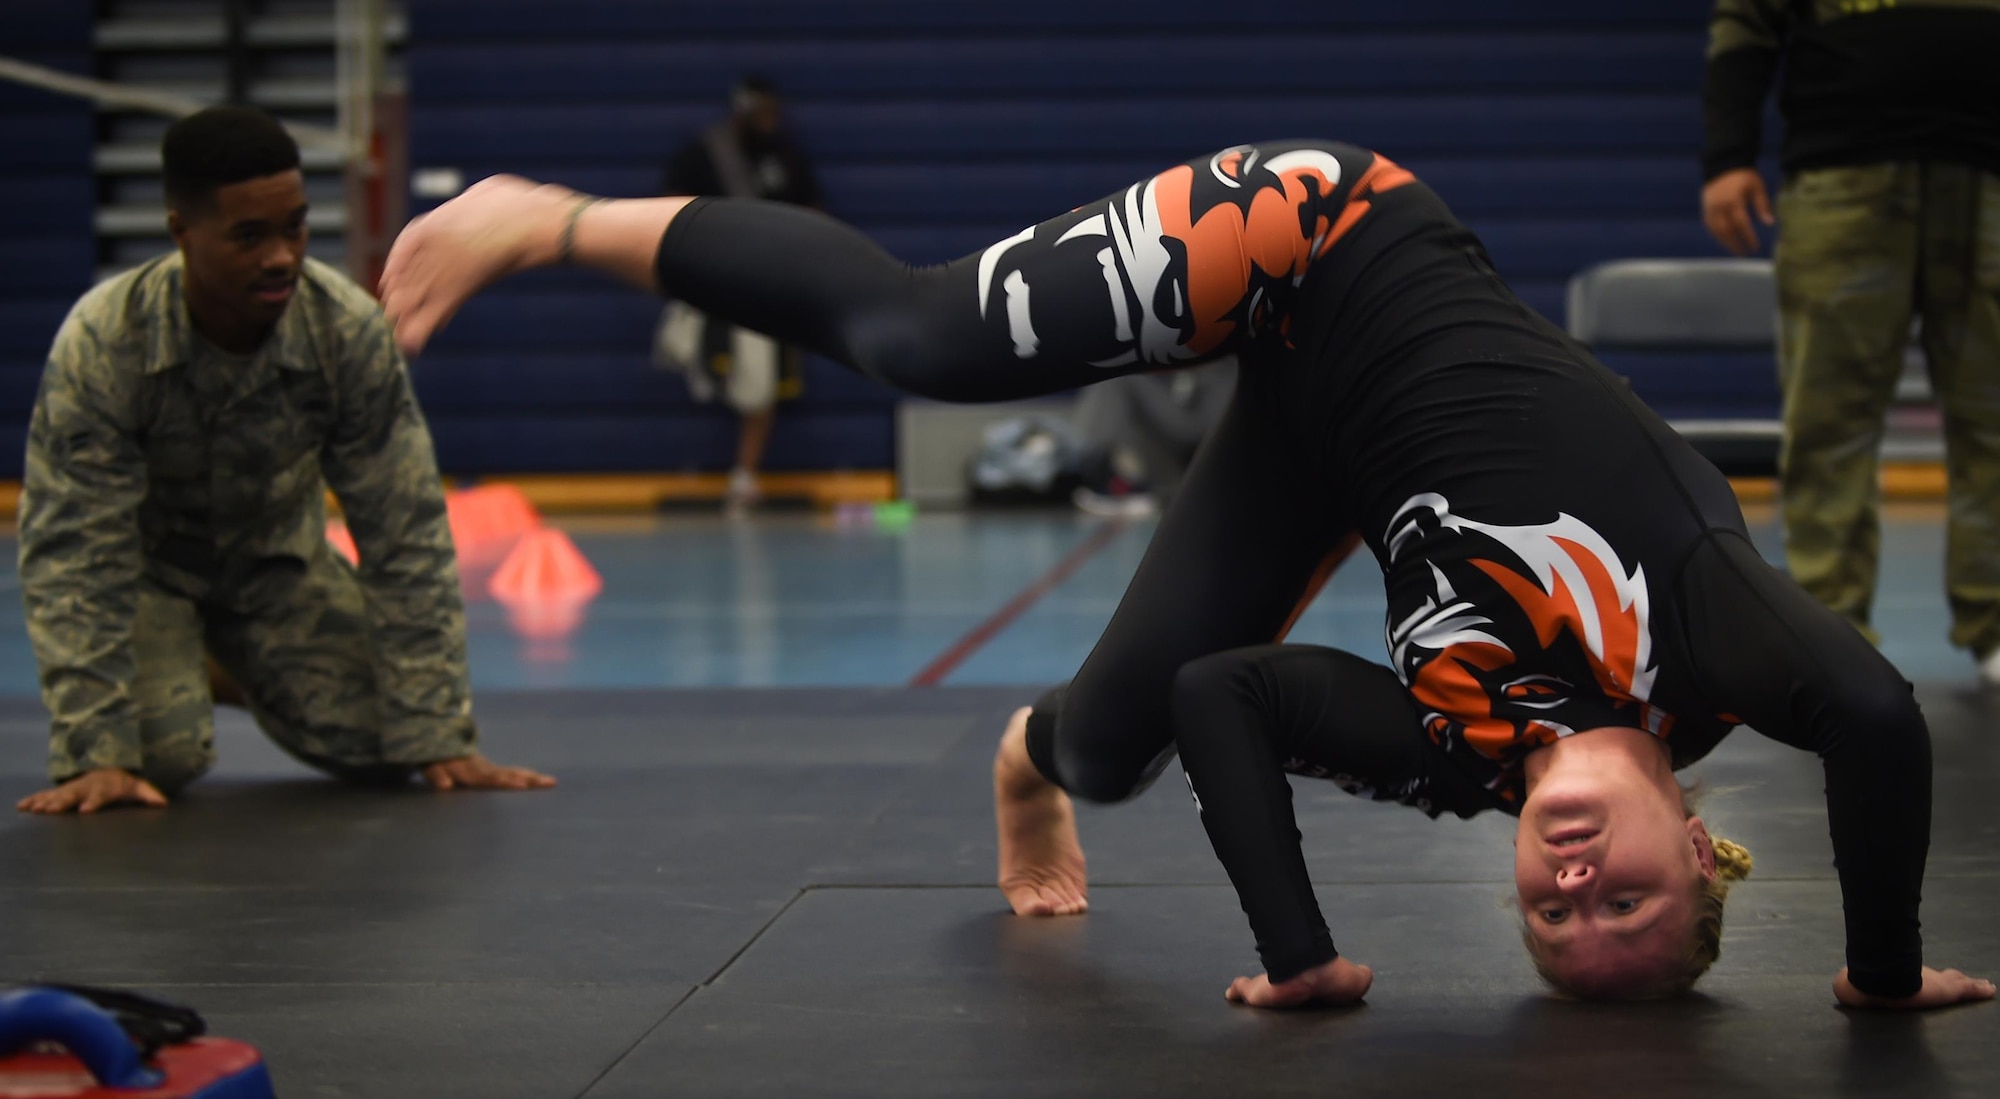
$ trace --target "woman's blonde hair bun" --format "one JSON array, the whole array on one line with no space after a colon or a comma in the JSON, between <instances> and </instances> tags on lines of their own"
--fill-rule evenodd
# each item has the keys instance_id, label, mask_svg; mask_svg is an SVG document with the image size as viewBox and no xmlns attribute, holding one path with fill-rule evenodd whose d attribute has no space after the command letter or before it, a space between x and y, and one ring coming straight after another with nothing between
<instances>
[{"instance_id":1,"label":"woman's blonde hair bun","mask_svg":"<svg viewBox=\"0 0 2000 1099\"><path fill-rule=\"evenodd\" d=\"M1744 880L1750 875L1754 866L1754 860L1747 848L1731 840L1713 837L1712 842L1718 881L1731 882Z\"/></svg>"}]
</instances>

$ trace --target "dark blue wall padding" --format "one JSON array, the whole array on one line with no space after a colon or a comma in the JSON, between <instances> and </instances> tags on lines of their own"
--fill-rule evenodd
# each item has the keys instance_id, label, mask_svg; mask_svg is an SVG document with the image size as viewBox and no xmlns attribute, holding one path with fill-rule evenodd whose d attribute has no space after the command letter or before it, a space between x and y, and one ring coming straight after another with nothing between
<instances>
[{"instance_id":1,"label":"dark blue wall padding","mask_svg":"<svg viewBox=\"0 0 2000 1099\"><path fill-rule=\"evenodd\" d=\"M1655 409L1672 419L1775 419L1780 399L1774 359L1770 353L1720 351L1667 353L1603 352L1598 355L1608 368L1630 379L1636 393Z\"/></svg>"},{"instance_id":2,"label":"dark blue wall padding","mask_svg":"<svg viewBox=\"0 0 2000 1099\"><path fill-rule=\"evenodd\" d=\"M784 69L787 92L799 97L1004 95L1010 98L1093 95L1189 97L1296 94L1307 71L1317 92L1394 93L1656 90L1701 79L1703 40L1699 34L1576 32L1507 37L1418 30L1353 38L1297 37L1287 33L1235 33L1176 38L1131 33L1051 40L1045 32L971 38L937 34L829 43L819 38L776 36L749 42L694 38L601 43L586 56L574 50L550 50L547 43L438 45L425 53L425 78L465 98L526 104L600 103L631 87L703 101L750 69ZM1215 63L1224 54L1258 59L1254 67Z\"/></svg>"},{"instance_id":3,"label":"dark blue wall padding","mask_svg":"<svg viewBox=\"0 0 2000 1099\"><path fill-rule=\"evenodd\" d=\"M92 5L76 3L72 0L9 0L4 31L0 31L0 46L13 56L23 56L34 50L54 48L69 49L88 54L91 41Z\"/></svg>"},{"instance_id":4,"label":"dark blue wall padding","mask_svg":"<svg viewBox=\"0 0 2000 1099\"><path fill-rule=\"evenodd\" d=\"M86 102L7 82L0 82L0 181L0 478L19 478L22 465L22 442L43 362L61 319L92 281L96 250L93 220L96 184L91 159L95 137L93 112ZM82 75L90 73L92 5L74 0L7 0L0 8L0 54Z\"/></svg>"},{"instance_id":5,"label":"dark blue wall padding","mask_svg":"<svg viewBox=\"0 0 2000 1099\"><path fill-rule=\"evenodd\" d=\"M1014 223L1045 216L1047 210L1069 208L1122 189L1172 163L1158 158L1070 158L971 164L835 163L821 166L821 183L845 220L867 224L934 222ZM1399 159L1444 196L1460 216L1549 216L1552 211L1578 215L1653 216L1688 205L1690 190L1699 184L1696 164L1677 155L1592 156L1580 155L1525 159L1416 155ZM653 195L661 184L662 168L655 163L631 166L553 160L544 162L470 159L454 162L470 181L508 171L598 194L629 196Z\"/></svg>"},{"instance_id":6,"label":"dark blue wall padding","mask_svg":"<svg viewBox=\"0 0 2000 1099\"><path fill-rule=\"evenodd\" d=\"M12 409L27 409L31 406L40 382L43 366L42 359L23 360L17 357L11 361L0 361L0 406Z\"/></svg>"},{"instance_id":7,"label":"dark blue wall padding","mask_svg":"<svg viewBox=\"0 0 2000 1099\"><path fill-rule=\"evenodd\" d=\"M48 172L74 178L79 164L88 172L93 139L88 110L83 112L81 123L67 101L46 93L35 93L34 97L19 99L13 109L0 115L0 146L8 150L10 174L19 171ZM94 177L83 176L84 181L94 186Z\"/></svg>"},{"instance_id":8,"label":"dark blue wall padding","mask_svg":"<svg viewBox=\"0 0 2000 1099\"><path fill-rule=\"evenodd\" d=\"M1686 0L1625 0L1613 5L1591 0L1530 0L1500 5L1482 0L1400 0L1392 4L1341 4L1318 0L1276 0L1258 5L1171 0L1140 6L1108 0L1017 0L988 4L950 4L927 0L737 0L729 4L620 0L552 4L544 0L419 0L411 6L415 38L428 41L444 29L456 41L572 42L713 37L743 41L811 32L816 38L893 37L930 31L950 31L970 35L1004 31L1059 37L1082 32L1130 33L1141 18L1155 34L1184 35L1260 31L1292 34L1412 29L1459 33L1480 29L1675 28L1683 33L1701 26L1709 7Z\"/></svg>"},{"instance_id":9,"label":"dark blue wall padding","mask_svg":"<svg viewBox=\"0 0 2000 1099\"><path fill-rule=\"evenodd\" d=\"M72 296L79 287L87 287L93 274L92 240L79 241L75 236L16 236L11 234L34 231L35 226L12 230L0 226L0 294L43 294L59 298ZM44 334L45 340L55 334L50 332Z\"/></svg>"},{"instance_id":10,"label":"dark blue wall padding","mask_svg":"<svg viewBox=\"0 0 2000 1099\"><path fill-rule=\"evenodd\" d=\"M809 147L841 160L1006 160L1055 154L1090 157L1154 155L1167 164L1237 142L1271 138L1333 137L1409 160L1419 153L1558 154L1584 151L1666 153L1698 148L1701 132L1698 104L1690 97L1652 93L1617 93L1587 97L1450 95L1416 97L1332 95L1150 98L1131 102L1073 101L1058 97L998 102L977 101L797 103L790 114ZM503 108L445 107L419 111L412 121L414 147L426 161L490 160L512 148L535 151L536 157L586 160L662 159L666 142L646 141L643 135L693 133L715 116L706 105L507 105Z\"/></svg>"},{"instance_id":11,"label":"dark blue wall padding","mask_svg":"<svg viewBox=\"0 0 2000 1099\"><path fill-rule=\"evenodd\" d=\"M0 178L0 239L34 235L55 227L89 226L95 205L95 195L90 187L78 187L76 179L66 175L34 173L17 175L11 171ZM90 257L80 257L86 269L90 266Z\"/></svg>"},{"instance_id":12,"label":"dark blue wall padding","mask_svg":"<svg viewBox=\"0 0 2000 1099\"><path fill-rule=\"evenodd\" d=\"M74 303L70 299L40 294L18 295L10 294L0 295L0 363L9 368L30 368L38 378L57 330ZM19 415L24 419L29 409L26 405L7 409L7 416Z\"/></svg>"},{"instance_id":13,"label":"dark blue wall padding","mask_svg":"<svg viewBox=\"0 0 2000 1099\"><path fill-rule=\"evenodd\" d=\"M692 400L678 374L652 369L634 369L628 354L589 354L561 350L499 355L443 353L427 357L415 374L416 387L426 413L433 417L509 414L523 406L554 414L632 414L658 412L690 414L703 408ZM872 411L894 395L887 387L827 361L814 358L807 362L807 382L818 408L858 411ZM495 374L510 379L506 388L487 384Z\"/></svg>"},{"instance_id":14,"label":"dark blue wall padding","mask_svg":"<svg viewBox=\"0 0 2000 1099\"><path fill-rule=\"evenodd\" d=\"M614 470L680 470L712 465L707 459L734 450L734 418L714 408L689 413L573 415L551 416L529 411L514 416L432 417L431 430L441 454L459 447L477 447L492 457L480 472L584 472ZM894 465L893 437L880 430L880 414L873 409L860 412L815 411L812 415L780 416L784 430L772 440L769 452L771 469L888 469ZM523 445L525 440L544 440L547 445L537 449ZM827 454L841 454L848 460L830 464Z\"/></svg>"},{"instance_id":15,"label":"dark blue wall padding","mask_svg":"<svg viewBox=\"0 0 2000 1099\"><path fill-rule=\"evenodd\" d=\"M710 4L631 0L411 0L412 164L459 169L470 180L505 170L614 196L656 194L668 155L721 113L726 86L744 72L769 74L788 95L796 131L819 167L830 208L908 263L944 262L1214 147L1260 139L1321 136L1375 147L1419 173L1486 240L1499 268L1529 305L1561 323L1564 281L1578 270L1611 257L1715 255L1697 215L1700 102L1707 0L1528 0L1408 0L1387 4L1073 0L940 3L935 0L747 0ZM646 363L657 302L571 271L508 282L470 305L416 368L446 467L455 471L723 467L733 447L728 415L689 404L678 379ZM775 465L810 468L886 466L892 458L893 393L815 361L805 399L784 407L772 449ZM1684 358L1621 362L1641 394L1682 416L1766 414L1775 404L1768 374L1724 359L1689 366Z\"/></svg>"}]
</instances>

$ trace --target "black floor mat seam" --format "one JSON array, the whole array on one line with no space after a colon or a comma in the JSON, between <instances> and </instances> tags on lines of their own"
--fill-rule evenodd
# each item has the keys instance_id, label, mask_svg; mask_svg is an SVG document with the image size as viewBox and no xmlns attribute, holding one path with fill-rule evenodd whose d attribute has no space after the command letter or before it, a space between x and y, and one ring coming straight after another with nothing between
<instances>
[{"instance_id":1,"label":"black floor mat seam","mask_svg":"<svg viewBox=\"0 0 2000 1099\"><path fill-rule=\"evenodd\" d=\"M796 891L777 912L768 919L727 959L707 978L700 982L696 989L706 988L714 983L767 933L812 887L808 886Z\"/></svg>"},{"instance_id":2,"label":"black floor mat seam","mask_svg":"<svg viewBox=\"0 0 2000 1099\"><path fill-rule=\"evenodd\" d=\"M575 1099L583 1099L593 1090L663 1025L682 1006L692 999L701 986L690 988L664 1013L576 1094Z\"/></svg>"}]
</instances>

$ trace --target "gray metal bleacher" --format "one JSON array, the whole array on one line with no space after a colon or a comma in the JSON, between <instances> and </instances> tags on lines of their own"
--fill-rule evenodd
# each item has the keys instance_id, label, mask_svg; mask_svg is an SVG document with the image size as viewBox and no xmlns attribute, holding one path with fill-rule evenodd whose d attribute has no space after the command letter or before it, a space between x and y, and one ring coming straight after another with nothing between
<instances>
[{"instance_id":1,"label":"gray metal bleacher","mask_svg":"<svg viewBox=\"0 0 2000 1099\"><path fill-rule=\"evenodd\" d=\"M0 174L0 478L19 477L26 423L51 341L73 302L98 279L171 248L159 178L159 141L169 120L0 81L0 147L8 150ZM335 108L333 0L7 0L0 21L0 54L36 65L206 102L221 102L229 92L231 35L223 12L232 8L241 15L245 99L293 121L329 125ZM309 148L304 153L315 234L313 255L340 265L345 214L340 157ZM401 19L391 18L390 35L401 35Z\"/></svg>"},{"instance_id":2,"label":"gray metal bleacher","mask_svg":"<svg viewBox=\"0 0 2000 1099\"><path fill-rule=\"evenodd\" d=\"M333 0L100 0L95 28L96 76L205 103L224 103L234 89L247 102L289 121L331 128L337 108L336 18ZM170 120L156 115L109 108L99 111L95 165L99 201L96 217L99 278L170 249L160 185L159 142ZM346 195L340 154L309 146L301 151L311 209L312 255L337 267L345 266ZM391 79L396 80L406 23L395 0L390 1L387 16ZM242 25L232 31L231 10Z\"/></svg>"},{"instance_id":3,"label":"gray metal bleacher","mask_svg":"<svg viewBox=\"0 0 2000 1099\"><path fill-rule=\"evenodd\" d=\"M1623 259L1591 266L1570 280L1565 300L1569 334L1590 347L1609 367L1626 375L1637 393L1725 472L1748 475L1774 472L1780 433L1775 359L1777 304L1772 262L1766 259Z\"/></svg>"},{"instance_id":4,"label":"gray metal bleacher","mask_svg":"<svg viewBox=\"0 0 2000 1099\"><path fill-rule=\"evenodd\" d=\"M1590 347L1605 364L1628 378L1635 392L1725 472L1741 475L1774 474L1782 427L1776 366L1777 298L1773 262L1759 258L1711 258L1707 259L1626 259L1591 266L1569 281L1566 297L1566 321L1570 334ZM1942 456L1942 443L1921 356L1913 336L1883 445L1883 457L1893 461L1934 461Z\"/></svg>"}]
</instances>

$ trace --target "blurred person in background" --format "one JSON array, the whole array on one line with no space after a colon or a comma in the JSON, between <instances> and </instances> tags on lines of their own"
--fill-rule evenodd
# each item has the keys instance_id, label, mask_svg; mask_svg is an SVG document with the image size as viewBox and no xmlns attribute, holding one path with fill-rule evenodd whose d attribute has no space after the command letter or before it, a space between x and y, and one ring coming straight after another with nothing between
<instances>
[{"instance_id":1,"label":"blurred person in background","mask_svg":"<svg viewBox=\"0 0 2000 1099\"><path fill-rule=\"evenodd\" d=\"M738 444L725 502L732 511L743 511L760 500L757 476L774 422L777 401L799 396L803 380L803 355L758 333L711 319L685 302L673 301L665 307L656 333L654 356L656 365L685 374L692 397L705 404L720 396L739 417ZM731 114L683 146L668 165L662 194L766 199L817 208L824 203L813 168L786 126L783 101L770 79L748 75L731 89Z\"/></svg>"},{"instance_id":2,"label":"blurred person in background","mask_svg":"<svg viewBox=\"0 0 2000 1099\"><path fill-rule=\"evenodd\" d=\"M1074 503L1085 513L1105 517L1142 518L1155 514L1171 500L1202 441L1221 420L1235 389L1237 366L1234 356L1189 370L1123 375L1083 389L1073 418L1083 451L1080 463L1081 484L1074 492Z\"/></svg>"},{"instance_id":3,"label":"blurred person in background","mask_svg":"<svg viewBox=\"0 0 2000 1099\"><path fill-rule=\"evenodd\" d=\"M1878 565L1878 454L1914 317L1943 414L1949 494L1946 578L1954 644L1972 651L1984 683L2000 686L2000 176L2000 89L1992 62L2000 52L2000 0L1718 0L1712 20L1705 89L1704 220L1719 243L1740 256L1760 250L1757 226L1777 224L1776 273L1780 307L1779 364L1784 423L1780 470L1787 560L1793 577L1813 596L1876 640L1869 621ZM1778 105L1786 123L1781 158L1784 181L1775 210L1756 166L1764 102L1782 60Z\"/></svg>"},{"instance_id":4,"label":"blurred person in background","mask_svg":"<svg viewBox=\"0 0 2000 1099\"><path fill-rule=\"evenodd\" d=\"M307 765L350 782L404 782L417 773L433 788L541 788L554 780L524 768L498 766L477 753L460 585L432 443L380 306L335 269L306 258L307 203L297 146L274 118L243 107L204 110L171 126L162 144L169 226L179 250L100 284L79 301L55 338L29 426L18 552L26 621L51 719L50 788L19 801L18 810L51 815L131 803L160 807L215 762L213 702L244 703L273 742ZM325 536L328 487L339 496L361 557L358 571L330 548Z\"/></svg>"}]
</instances>

